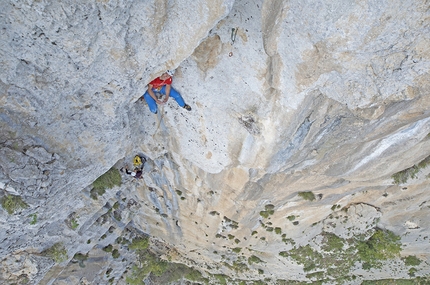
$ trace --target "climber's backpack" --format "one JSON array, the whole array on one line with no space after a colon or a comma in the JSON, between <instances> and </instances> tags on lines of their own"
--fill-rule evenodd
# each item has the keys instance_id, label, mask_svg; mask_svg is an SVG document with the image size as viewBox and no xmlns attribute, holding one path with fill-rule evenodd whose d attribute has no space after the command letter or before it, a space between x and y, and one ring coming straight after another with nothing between
<instances>
[{"instance_id":1,"label":"climber's backpack","mask_svg":"<svg viewBox=\"0 0 430 285\"><path fill-rule=\"evenodd\" d=\"M133 163L134 167L137 167L141 165L142 164L142 160L140 156L138 155L137 154L134 158Z\"/></svg>"}]
</instances>

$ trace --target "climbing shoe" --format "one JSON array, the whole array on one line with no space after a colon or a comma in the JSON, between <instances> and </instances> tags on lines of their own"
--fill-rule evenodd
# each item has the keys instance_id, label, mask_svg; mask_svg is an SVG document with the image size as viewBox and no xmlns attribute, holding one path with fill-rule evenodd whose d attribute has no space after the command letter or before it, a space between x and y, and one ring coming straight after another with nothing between
<instances>
[{"instance_id":1,"label":"climbing shoe","mask_svg":"<svg viewBox=\"0 0 430 285\"><path fill-rule=\"evenodd\" d=\"M184 108L188 111L191 111L191 107L187 104L185 104L183 108Z\"/></svg>"}]
</instances>

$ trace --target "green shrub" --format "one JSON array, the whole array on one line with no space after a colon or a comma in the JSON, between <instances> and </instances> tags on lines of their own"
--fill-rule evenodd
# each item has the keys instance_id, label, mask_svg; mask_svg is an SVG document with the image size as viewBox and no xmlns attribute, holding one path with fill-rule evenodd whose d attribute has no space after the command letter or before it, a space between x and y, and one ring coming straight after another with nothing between
<instances>
[{"instance_id":1,"label":"green shrub","mask_svg":"<svg viewBox=\"0 0 430 285\"><path fill-rule=\"evenodd\" d=\"M61 242L57 243L56 243L51 247L43 252L41 253L53 259L55 262L60 263L64 261L68 258L66 249L65 249L64 245Z\"/></svg>"},{"instance_id":2,"label":"green shrub","mask_svg":"<svg viewBox=\"0 0 430 285\"><path fill-rule=\"evenodd\" d=\"M113 246L110 244L108 245L102 249L103 251L108 252L112 252Z\"/></svg>"},{"instance_id":3,"label":"green shrub","mask_svg":"<svg viewBox=\"0 0 430 285\"><path fill-rule=\"evenodd\" d=\"M305 200L307 200L311 201L315 200L315 196L313 192L309 191L305 191L307 192L299 192L298 195Z\"/></svg>"},{"instance_id":4,"label":"green shrub","mask_svg":"<svg viewBox=\"0 0 430 285\"><path fill-rule=\"evenodd\" d=\"M79 225L76 219L74 218L70 221L71 223L71 227L72 229L76 229Z\"/></svg>"},{"instance_id":5,"label":"green shrub","mask_svg":"<svg viewBox=\"0 0 430 285\"><path fill-rule=\"evenodd\" d=\"M32 219L30 223L31 225L35 225L37 222L37 214L35 213L33 214L32 214L29 216L33 218Z\"/></svg>"},{"instance_id":6,"label":"green shrub","mask_svg":"<svg viewBox=\"0 0 430 285\"><path fill-rule=\"evenodd\" d=\"M426 168L430 163L430 155L416 165L414 165L411 167L398 172L392 175L393 183L397 184L403 184L407 182L409 178L416 178L417 173L422 169Z\"/></svg>"},{"instance_id":7,"label":"green shrub","mask_svg":"<svg viewBox=\"0 0 430 285\"><path fill-rule=\"evenodd\" d=\"M21 196L9 195L7 195L1 198L1 204L4 209L9 213L7 214L12 214L16 211L20 209L24 209L29 207L28 206L22 199Z\"/></svg>"},{"instance_id":8,"label":"green shrub","mask_svg":"<svg viewBox=\"0 0 430 285\"><path fill-rule=\"evenodd\" d=\"M409 269L408 275L411 277L415 277L415 274L418 270L413 267Z\"/></svg>"},{"instance_id":9,"label":"green shrub","mask_svg":"<svg viewBox=\"0 0 430 285\"><path fill-rule=\"evenodd\" d=\"M366 240L363 236L355 236L349 239L343 239L331 233L323 232L320 249L316 250L310 245L296 247L294 241L291 243L294 247L288 251L283 251L279 252L280 256L291 259L302 265L305 272L320 272L324 271L324 278L334 279L339 278L343 278L348 275L351 269L357 262L361 262L363 270L369 270L373 268L379 268L384 260L397 257L401 249L400 237L389 231L375 228L370 230L373 235ZM282 239L287 243L286 236Z\"/></svg>"},{"instance_id":10,"label":"green shrub","mask_svg":"<svg viewBox=\"0 0 430 285\"><path fill-rule=\"evenodd\" d=\"M282 233L282 229L279 227L275 227L275 233L277 234L281 234Z\"/></svg>"},{"instance_id":11,"label":"green shrub","mask_svg":"<svg viewBox=\"0 0 430 285\"><path fill-rule=\"evenodd\" d=\"M322 248L323 249L328 252L338 251L342 250L344 244L343 239L339 237L334 234L330 233L325 233L324 236L324 240Z\"/></svg>"},{"instance_id":12,"label":"green shrub","mask_svg":"<svg viewBox=\"0 0 430 285\"><path fill-rule=\"evenodd\" d=\"M226 285L227 283L226 278L227 276L223 274L215 274L214 276L217 281L220 282L217 284Z\"/></svg>"},{"instance_id":13,"label":"green shrub","mask_svg":"<svg viewBox=\"0 0 430 285\"><path fill-rule=\"evenodd\" d=\"M238 272L243 272L249 270L247 265L244 263L240 261L234 261L232 266L235 271Z\"/></svg>"},{"instance_id":14,"label":"green shrub","mask_svg":"<svg viewBox=\"0 0 430 285\"><path fill-rule=\"evenodd\" d=\"M264 211L260 211L260 216L262 216L264 218L268 218L270 214L268 213L270 212Z\"/></svg>"},{"instance_id":15,"label":"green shrub","mask_svg":"<svg viewBox=\"0 0 430 285\"><path fill-rule=\"evenodd\" d=\"M238 253L242 250L241 249L240 247L235 247L237 248L233 248L232 251L236 253Z\"/></svg>"},{"instance_id":16,"label":"green shrub","mask_svg":"<svg viewBox=\"0 0 430 285\"><path fill-rule=\"evenodd\" d=\"M185 271L184 278L191 281L201 281L203 278L202 274L199 271L188 268L186 269L188 270L183 270L181 271Z\"/></svg>"},{"instance_id":17,"label":"green shrub","mask_svg":"<svg viewBox=\"0 0 430 285\"><path fill-rule=\"evenodd\" d=\"M294 216L296 215L291 215L286 218L290 221L294 221L296 217Z\"/></svg>"},{"instance_id":18,"label":"green shrub","mask_svg":"<svg viewBox=\"0 0 430 285\"><path fill-rule=\"evenodd\" d=\"M115 258L115 259L120 257L120 253L119 253L118 249L114 249L112 252L112 257Z\"/></svg>"},{"instance_id":19,"label":"green shrub","mask_svg":"<svg viewBox=\"0 0 430 285\"><path fill-rule=\"evenodd\" d=\"M279 255L283 257L288 257L289 255L287 251L282 251L278 253L280 254Z\"/></svg>"},{"instance_id":20,"label":"green shrub","mask_svg":"<svg viewBox=\"0 0 430 285\"><path fill-rule=\"evenodd\" d=\"M269 214L273 214L274 212L274 208L276 207L272 204L267 204L269 205L265 205L265 210L269 212L271 213Z\"/></svg>"},{"instance_id":21,"label":"green shrub","mask_svg":"<svg viewBox=\"0 0 430 285\"><path fill-rule=\"evenodd\" d=\"M398 256L401 250L400 237L396 236L393 232L386 230L377 229L373 235L366 241L359 241L357 244L358 254L360 258L364 263L368 263L373 267L380 267L380 260L386 260Z\"/></svg>"},{"instance_id":22,"label":"green shrub","mask_svg":"<svg viewBox=\"0 0 430 285\"><path fill-rule=\"evenodd\" d=\"M403 260L406 266L416 266L420 265L421 261L420 259L419 259L415 256L408 256L405 258L403 258Z\"/></svg>"},{"instance_id":23,"label":"green shrub","mask_svg":"<svg viewBox=\"0 0 430 285\"><path fill-rule=\"evenodd\" d=\"M93 182L93 188L91 194L92 199L97 199L97 195L101 196L102 195L104 194L106 189L109 189L114 187L115 186L120 186L121 184L121 175L118 169L117 169L113 167L108 171L104 174L102 175Z\"/></svg>"},{"instance_id":24,"label":"green shrub","mask_svg":"<svg viewBox=\"0 0 430 285\"><path fill-rule=\"evenodd\" d=\"M264 211L260 211L260 216L262 216L264 218L268 218L269 216L274 214L274 205L270 204L266 205L265 204L265 209Z\"/></svg>"},{"instance_id":25,"label":"green shrub","mask_svg":"<svg viewBox=\"0 0 430 285\"><path fill-rule=\"evenodd\" d=\"M149 246L149 237L140 237L132 240L131 244L129 245L129 249L134 250L144 250L148 248Z\"/></svg>"},{"instance_id":26,"label":"green shrub","mask_svg":"<svg viewBox=\"0 0 430 285\"><path fill-rule=\"evenodd\" d=\"M130 276L126 277L126 282L129 284L144 284L143 280L150 272L156 276L161 276L168 269L169 263L165 261L160 259L148 250L138 250L138 258L140 265L138 266L134 265Z\"/></svg>"},{"instance_id":27,"label":"green shrub","mask_svg":"<svg viewBox=\"0 0 430 285\"><path fill-rule=\"evenodd\" d=\"M250 265L254 263L259 263L264 262L261 259L254 255L253 255L248 258L248 262Z\"/></svg>"},{"instance_id":28,"label":"green shrub","mask_svg":"<svg viewBox=\"0 0 430 285\"><path fill-rule=\"evenodd\" d=\"M84 261L86 261L88 257L88 254L85 255L81 253L76 253L73 258L74 260L78 261L80 267L83 268L85 267Z\"/></svg>"}]
</instances>

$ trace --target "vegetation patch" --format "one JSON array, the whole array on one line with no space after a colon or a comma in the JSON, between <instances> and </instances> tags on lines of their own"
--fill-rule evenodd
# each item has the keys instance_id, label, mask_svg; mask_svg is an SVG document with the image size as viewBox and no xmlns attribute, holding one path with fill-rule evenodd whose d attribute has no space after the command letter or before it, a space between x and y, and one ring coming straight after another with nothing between
<instances>
[{"instance_id":1,"label":"vegetation patch","mask_svg":"<svg viewBox=\"0 0 430 285\"><path fill-rule=\"evenodd\" d=\"M340 208L342 206L338 204L334 204L331 208L332 211L336 211L335 210Z\"/></svg>"},{"instance_id":2,"label":"vegetation patch","mask_svg":"<svg viewBox=\"0 0 430 285\"><path fill-rule=\"evenodd\" d=\"M28 204L27 204L22 200L21 196L9 195L5 195L5 196L1 198L1 204L2 206L10 215L19 210L22 209L28 208Z\"/></svg>"},{"instance_id":3,"label":"vegetation patch","mask_svg":"<svg viewBox=\"0 0 430 285\"><path fill-rule=\"evenodd\" d=\"M240 252L242 248L238 247L234 248L231 250L236 253L239 253Z\"/></svg>"},{"instance_id":4,"label":"vegetation patch","mask_svg":"<svg viewBox=\"0 0 430 285\"><path fill-rule=\"evenodd\" d=\"M249 270L248 266L243 262L239 261L234 261L233 264L232 268L237 272L243 272Z\"/></svg>"},{"instance_id":5,"label":"vegetation patch","mask_svg":"<svg viewBox=\"0 0 430 285\"><path fill-rule=\"evenodd\" d=\"M132 240L132 241L128 247L132 250L144 250L148 248L149 246L149 237L140 237Z\"/></svg>"},{"instance_id":6,"label":"vegetation patch","mask_svg":"<svg viewBox=\"0 0 430 285\"><path fill-rule=\"evenodd\" d=\"M217 274L213 276L215 277L215 278L218 282L218 284L225 285L227 284L227 276L223 274Z\"/></svg>"},{"instance_id":7,"label":"vegetation patch","mask_svg":"<svg viewBox=\"0 0 430 285\"><path fill-rule=\"evenodd\" d=\"M261 259L254 255L253 255L249 257L248 260L248 264L252 265L254 263L262 263L263 261Z\"/></svg>"},{"instance_id":8,"label":"vegetation patch","mask_svg":"<svg viewBox=\"0 0 430 285\"><path fill-rule=\"evenodd\" d=\"M32 218L30 222L31 225L35 225L37 222L37 214L35 213L33 214L31 214L30 217Z\"/></svg>"},{"instance_id":9,"label":"vegetation patch","mask_svg":"<svg viewBox=\"0 0 430 285\"><path fill-rule=\"evenodd\" d=\"M362 262L370 264L373 267L379 268L381 265L380 261L389 259L397 257L400 253L401 249L400 237L395 235L394 232L377 229L375 233L366 241L358 241L356 247L358 251L358 254Z\"/></svg>"},{"instance_id":10,"label":"vegetation patch","mask_svg":"<svg viewBox=\"0 0 430 285\"><path fill-rule=\"evenodd\" d=\"M147 275L151 273L157 276L161 276L166 271L168 267L168 263L166 261L159 259L156 255L152 253L148 250L138 250L137 253L138 257L139 265L134 265L132 269L132 274L125 279L128 284L144 284L143 281Z\"/></svg>"},{"instance_id":11,"label":"vegetation patch","mask_svg":"<svg viewBox=\"0 0 430 285\"><path fill-rule=\"evenodd\" d=\"M67 260L68 256L67 257L67 252L63 243L59 242L60 243L55 243L53 246L46 250L42 252L42 255L48 256L48 257L52 258L55 262L60 263L66 260Z\"/></svg>"},{"instance_id":12,"label":"vegetation patch","mask_svg":"<svg viewBox=\"0 0 430 285\"><path fill-rule=\"evenodd\" d=\"M240 226L238 226L238 222L235 221L228 218L229 217L224 216L224 219L223 217L225 224L234 229L236 229Z\"/></svg>"},{"instance_id":13,"label":"vegetation patch","mask_svg":"<svg viewBox=\"0 0 430 285\"><path fill-rule=\"evenodd\" d=\"M420 170L426 168L429 164L430 166L430 155L423 160L417 164L411 167L398 172L392 175L393 183L397 184L397 185L406 183L407 182L409 178L417 178L417 175Z\"/></svg>"},{"instance_id":14,"label":"vegetation patch","mask_svg":"<svg viewBox=\"0 0 430 285\"><path fill-rule=\"evenodd\" d=\"M71 218L70 224L71 222L71 227L72 229L76 229L79 225L76 219L74 217L72 220Z\"/></svg>"},{"instance_id":15,"label":"vegetation patch","mask_svg":"<svg viewBox=\"0 0 430 285\"><path fill-rule=\"evenodd\" d=\"M415 273L417 272L417 269L413 267L409 269L408 274L410 277L415 277Z\"/></svg>"},{"instance_id":16,"label":"vegetation patch","mask_svg":"<svg viewBox=\"0 0 430 285\"><path fill-rule=\"evenodd\" d=\"M393 279L373 280L367 280L363 281L361 285L426 285L430 284L430 277L418 277L414 279Z\"/></svg>"},{"instance_id":17,"label":"vegetation patch","mask_svg":"<svg viewBox=\"0 0 430 285\"><path fill-rule=\"evenodd\" d=\"M112 256L115 260L116 259L120 257L120 253L119 253L118 249L114 249L112 252Z\"/></svg>"},{"instance_id":18,"label":"vegetation patch","mask_svg":"<svg viewBox=\"0 0 430 285\"><path fill-rule=\"evenodd\" d=\"M85 255L81 253L76 253L73 258L74 261L75 259L75 262L78 262L80 267L83 268L85 267L84 261L86 261L88 257L88 254Z\"/></svg>"},{"instance_id":19,"label":"vegetation patch","mask_svg":"<svg viewBox=\"0 0 430 285\"><path fill-rule=\"evenodd\" d=\"M322 233L321 250L315 250L312 246L308 245L296 247L288 251L283 251L279 252L280 256L291 259L304 266L304 272L309 272L309 276L320 279L325 278L333 279L346 277L356 262L361 262L363 269L367 270L371 268L380 268L382 265L382 261L397 257L401 250L400 238L390 231L379 229L375 229L373 235L366 239L364 236L359 236L349 239L343 239L331 233ZM318 274L312 274L318 272Z\"/></svg>"},{"instance_id":20,"label":"vegetation patch","mask_svg":"<svg viewBox=\"0 0 430 285\"><path fill-rule=\"evenodd\" d=\"M102 249L104 250L102 251L108 252L112 252L113 248L114 247L110 244Z\"/></svg>"},{"instance_id":21,"label":"vegetation patch","mask_svg":"<svg viewBox=\"0 0 430 285\"><path fill-rule=\"evenodd\" d=\"M404 258L401 259L404 261L404 262L406 266L416 266L420 265L421 261L420 259L419 259L415 256L408 256Z\"/></svg>"},{"instance_id":22,"label":"vegetation patch","mask_svg":"<svg viewBox=\"0 0 430 285\"><path fill-rule=\"evenodd\" d=\"M108 171L104 174L102 175L93 182L93 188L90 193L90 195L93 199L97 200L97 197L102 195L104 194L106 189L110 189L114 187L115 186L120 186L121 184L122 179L119 170L113 167Z\"/></svg>"},{"instance_id":23,"label":"vegetation patch","mask_svg":"<svg viewBox=\"0 0 430 285\"><path fill-rule=\"evenodd\" d=\"M316 199L314 193L310 191L305 191L307 192L299 192L298 195L305 200L312 201L314 201Z\"/></svg>"},{"instance_id":24,"label":"vegetation patch","mask_svg":"<svg viewBox=\"0 0 430 285\"><path fill-rule=\"evenodd\" d=\"M296 217L294 216L296 215L291 215L286 218L290 221L294 221Z\"/></svg>"},{"instance_id":25,"label":"vegetation patch","mask_svg":"<svg viewBox=\"0 0 430 285\"><path fill-rule=\"evenodd\" d=\"M265 210L264 211L260 211L260 216L262 216L264 218L268 218L269 216L274 214L274 205L270 204L269 204L265 206Z\"/></svg>"}]
</instances>

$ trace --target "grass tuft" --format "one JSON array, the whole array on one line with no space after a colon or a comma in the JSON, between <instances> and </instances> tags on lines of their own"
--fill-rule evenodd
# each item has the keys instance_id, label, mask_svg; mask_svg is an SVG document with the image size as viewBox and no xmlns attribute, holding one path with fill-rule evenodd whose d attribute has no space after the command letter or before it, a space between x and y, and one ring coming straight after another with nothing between
<instances>
[{"instance_id":1,"label":"grass tuft","mask_svg":"<svg viewBox=\"0 0 430 285\"><path fill-rule=\"evenodd\" d=\"M120 186L121 184L122 179L119 170L113 167L108 171L95 180L92 185L93 185L93 189L92 189L90 194L93 199L97 201L97 196L100 196L104 194L106 189L109 189L114 187L115 186Z\"/></svg>"},{"instance_id":2,"label":"grass tuft","mask_svg":"<svg viewBox=\"0 0 430 285\"><path fill-rule=\"evenodd\" d=\"M1 204L4 209L9 213L7 214L12 214L20 209L23 209L28 208L28 204L27 204L22 200L21 196L9 195L7 195L2 198L1 199Z\"/></svg>"},{"instance_id":3,"label":"grass tuft","mask_svg":"<svg viewBox=\"0 0 430 285\"><path fill-rule=\"evenodd\" d=\"M307 192L299 192L298 195L305 200L311 201L315 200L315 196L313 192L309 191L305 191Z\"/></svg>"},{"instance_id":4,"label":"grass tuft","mask_svg":"<svg viewBox=\"0 0 430 285\"><path fill-rule=\"evenodd\" d=\"M60 263L66 260L67 260L68 256L67 257L67 252L64 245L60 242L59 243L55 243L53 246L46 250L41 253L53 259L55 262Z\"/></svg>"},{"instance_id":5,"label":"grass tuft","mask_svg":"<svg viewBox=\"0 0 430 285\"><path fill-rule=\"evenodd\" d=\"M392 175L393 183L398 184L396 185L408 183L407 182L410 177L411 178L417 178L417 175L420 170L426 168L429 164L430 166L430 155L416 165L414 165L411 167L398 172Z\"/></svg>"}]
</instances>

